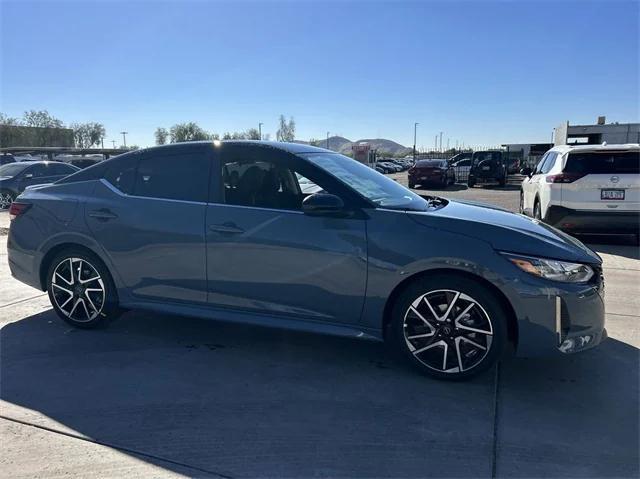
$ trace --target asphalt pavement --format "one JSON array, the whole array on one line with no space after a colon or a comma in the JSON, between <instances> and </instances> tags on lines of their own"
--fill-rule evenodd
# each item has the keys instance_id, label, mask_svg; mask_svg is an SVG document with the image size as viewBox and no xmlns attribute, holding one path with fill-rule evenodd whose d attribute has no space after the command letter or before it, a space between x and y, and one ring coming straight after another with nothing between
<instances>
[{"instance_id":1,"label":"asphalt pavement","mask_svg":"<svg viewBox=\"0 0 640 479\"><path fill-rule=\"evenodd\" d=\"M451 383L431 380L396 362L383 344L131 311L106 329L92 332L73 329L56 318L45 295L10 278L6 258L6 236L1 230L8 222L6 212L0 216L0 477L158 477L179 476L216 477L639 477L639 428L640 262L637 246L613 240L603 245L590 245L603 256L605 267L608 340L599 347L581 354L553 359L512 359L471 382ZM504 189L455 187L430 193L479 200L514 209L518 203L518 189L509 184Z\"/></svg>"}]
</instances>

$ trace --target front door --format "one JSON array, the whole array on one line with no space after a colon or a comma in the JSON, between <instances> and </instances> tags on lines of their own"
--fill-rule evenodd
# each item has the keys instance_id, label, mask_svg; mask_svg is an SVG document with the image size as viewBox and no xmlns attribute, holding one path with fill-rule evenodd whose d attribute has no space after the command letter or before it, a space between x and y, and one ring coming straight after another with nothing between
<instances>
[{"instance_id":1,"label":"front door","mask_svg":"<svg viewBox=\"0 0 640 479\"><path fill-rule=\"evenodd\" d=\"M275 149L253 145L224 144L220 147L221 155L213 177L218 183L206 212L209 302L214 306L290 317L341 323L357 323L360 317L366 289L366 231L363 217L308 216L301 211L301 204L306 194L300 184L309 192L309 183L318 185L317 189L327 189L308 164L301 165L305 160ZM340 190L331 192L340 195Z\"/></svg>"}]
</instances>

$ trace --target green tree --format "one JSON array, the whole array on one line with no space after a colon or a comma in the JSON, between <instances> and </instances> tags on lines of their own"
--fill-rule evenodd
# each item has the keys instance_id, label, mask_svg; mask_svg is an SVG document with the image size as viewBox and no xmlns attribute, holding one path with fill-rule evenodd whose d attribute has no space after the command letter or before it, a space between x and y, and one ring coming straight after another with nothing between
<instances>
[{"instance_id":1,"label":"green tree","mask_svg":"<svg viewBox=\"0 0 640 479\"><path fill-rule=\"evenodd\" d=\"M63 122L49 114L47 110L30 110L24 112L23 119L24 126L47 128L63 128L64 126Z\"/></svg>"},{"instance_id":2,"label":"green tree","mask_svg":"<svg viewBox=\"0 0 640 479\"><path fill-rule=\"evenodd\" d=\"M160 127L158 127L154 133L155 137L155 141L156 145L163 145L167 143L167 140L169 136L169 132L164 128Z\"/></svg>"},{"instance_id":3,"label":"green tree","mask_svg":"<svg viewBox=\"0 0 640 479\"><path fill-rule=\"evenodd\" d=\"M279 127L276 133L276 137L278 141L289 142L294 141L295 137L295 131L296 127L295 120L291 116L288 122L284 115L280 115L279 120Z\"/></svg>"},{"instance_id":4,"label":"green tree","mask_svg":"<svg viewBox=\"0 0 640 479\"><path fill-rule=\"evenodd\" d=\"M93 122L88 122L84 123L74 123L70 125L73 131L76 147L83 148L89 148L95 145L99 145L106 134L106 131L104 127L101 123Z\"/></svg>"},{"instance_id":5,"label":"green tree","mask_svg":"<svg viewBox=\"0 0 640 479\"><path fill-rule=\"evenodd\" d=\"M10 117L5 114L1 112L0 113L0 125L17 126L18 126L22 125L22 121L19 119L14 117Z\"/></svg>"},{"instance_id":6,"label":"green tree","mask_svg":"<svg viewBox=\"0 0 640 479\"><path fill-rule=\"evenodd\" d=\"M204 140L209 140L211 136L194 122L188 122L173 125L170 129L170 135L171 143Z\"/></svg>"},{"instance_id":7,"label":"green tree","mask_svg":"<svg viewBox=\"0 0 640 479\"><path fill-rule=\"evenodd\" d=\"M249 128L245 133L245 138L251 140L260 140L260 133L258 129L254 128Z\"/></svg>"}]
</instances>

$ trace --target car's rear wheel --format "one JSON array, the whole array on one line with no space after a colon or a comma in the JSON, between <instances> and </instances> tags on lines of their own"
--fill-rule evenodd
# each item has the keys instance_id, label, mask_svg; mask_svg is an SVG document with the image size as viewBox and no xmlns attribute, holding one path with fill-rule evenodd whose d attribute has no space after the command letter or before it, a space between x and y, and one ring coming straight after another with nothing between
<instances>
[{"instance_id":1,"label":"car's rear wheel","mask_svg":"<svg viewBox=\"0 0 640 479\"><path fill-rule=\"evenodd\" d=\"M11 192L6 190L2 190L1 192L0 190L0 209L8 209L11 205L11 203L15 200L15 196Z\"/></svg>"},{"instance_id":2,"label":"car's rear wheel","mask_svg":"<svg viewBox=\"0 0 640 479\"><path fill-rule=\"evenodd\" d=\"M504 352L507 341L507 315L495 295L480 283L470 279L453 275L443 275L417 281L403 291L395 303L387 337L393 348L412 364L428 375L441 379L459 380L471 377L495 365Z\"/></svg>"},{"instance_id":3,"label":"car's rear wheel","mask_svg":"<svg viewBox=\"0 0 640 479\"><path fill-rule=\"evenodd\" d=\"M524 194L521 190L520 195L519 208L519 212L522 214L526 213L524 211Z\"/></svg>"},{"instance_id":4,"label":"car's rear wheel","mask_svg":"<svg viewBox=\"0 0 640 479\"><path fill-rule=\"evenodd\" d=\"M106 267L97 257L82 250L74 249L68 249L57 255L50 264L47 276L47 290L52 305L59 317L68 323L79 328L90 329L105 325L109 321L116 318L120 313L114 284Z\"/></svg>"},{"instance_id":5,"label":"car's rear wheel","mask_svg":"<svg viewBox=\"0 0 640 479\"><path fill-rule=\"evenodd\" d=\"M540 203L538 199L536 199L534 205L534 218L538 220L542 220L541 212L541 208Z\"/></svg>"},{"instance_id":6,"label":"car's rear wheel","mask_svg":"<svg viewBox=\"0 0 640 479\"><path fill-rule=\"evenodd\" d=\"M408 185L410 189L411 189L415 188L416 184L413 182L409 182Z\"/></svg>"},{"instance_id":7,"label":"car's rear wheel","mask_svg":"<svg viewBox=\"0 0 640 479\"><path fill-rule=\"evenodd\" d=\"M475 180L471 179L469 179L467 183L470 188L474 187L475 185Z\"/></svg>"}]
</instances>

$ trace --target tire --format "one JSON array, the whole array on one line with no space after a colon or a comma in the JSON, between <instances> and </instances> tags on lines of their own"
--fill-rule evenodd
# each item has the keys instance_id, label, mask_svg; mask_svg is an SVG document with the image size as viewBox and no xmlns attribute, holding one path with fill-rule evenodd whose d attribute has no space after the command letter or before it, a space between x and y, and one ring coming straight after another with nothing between
<instances>
[{"instance_id":1,"label":"tire","mask_svg":"<svg viewBox=\"0 0 640 479\"><path fill-rule=\"evenodd\" d=\"M120 315L122 311L119 307L115 286L108 270L99 258L81 249L69 248L56 255L50 263L47 273L47 291L54 310L61 319L75 327L85 329L92 329L105 326Z\"/></svg>"},{"instance_id":2,"label":"tire","mask_svg":"<svg viewBox=\"0 0 640 479\"><path fill-rule=\"evenodd\" d=\"M458 380L468 379L494 366L505 353L507 342L507 315L497 297L479 282L452 274L444 274L433 277L417 280L409 285L398 297L393 307L386 339L393 350L421 372L437 379Z\"/></svg>"},{"instance_id":3,"label":"tire","mask_svg":"<svg viewBox=\"0 0 640 479\"><path fill-rule=\"evenodd\" d=\"M473 188L475 185L475 180L471 179L469 179L467 183L467 184L469 188Z\"/></svg>"},{"instance_id":4,"label":"tire","mask_svg":"<svg viewBox=\"0 0 640 479\"><path fill-rule=\"evenodd\" d=\"M9 208L11 204L15 199L16 197L11 191L7 190L1 190L0 193L0 210L7 209Z\"/></svg>"},{"instance_id":5,"label":"tire","mask_svg":"<svg viewBox=\"0 0 640 479\"><path fill-rule=\"evenodd\" d=\"M520 193L519 210L520 214L525 214L524 209L524 194L522 190Z\"/></svg>"},{"instance_id":6,"label":"tire","mask_svg":"<svg viewBox=\"0 0 640 479\"><path fill-rule=\"evenodd\" d=\"M506 184L506 179L504 178L500 178L502 179L499 179L498 183L500 187L504 187Z\"/></svg>"},{"instance_id":7,"label":"tire","mask_svg":"<svg viewBox=\"0 0 640 479\"><path fill-rule=\"evenodd\" d=\"M537 198L534 203L534 208L533 217L538 220L542 221L541 210L540 202Z\"/></svg>"},{"instance_id":8,"label":"tire","mask_svg":"<svg viewBox=\"0 0 640 479\"><path fill-rule=\"evenodd\" d=\"M408 185L410 189L416 188L415 187L415 183L409 182Z\"/></svg>"}]
</instances>

